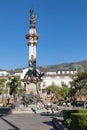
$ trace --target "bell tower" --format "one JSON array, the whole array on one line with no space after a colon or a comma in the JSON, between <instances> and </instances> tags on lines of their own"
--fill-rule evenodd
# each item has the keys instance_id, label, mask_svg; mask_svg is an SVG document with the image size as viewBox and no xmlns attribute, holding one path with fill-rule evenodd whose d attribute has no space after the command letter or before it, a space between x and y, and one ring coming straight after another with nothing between
<instances>
[{"instance_id":1,"label":"bell tower","mask_svg":"<svg viewBox=\"0 0 87 130\"><path fill-rule=\"evenodd\" d=\"M26 38L28 41L28 49L29 47L28 56L28 62L29 68L34 69L36 68L36 53L37 41L39 37L39 36L36 31L36 17L34 13L33 9L30 9L30 25L28 35L27 33Z\"/></svg>"}]
</instances>

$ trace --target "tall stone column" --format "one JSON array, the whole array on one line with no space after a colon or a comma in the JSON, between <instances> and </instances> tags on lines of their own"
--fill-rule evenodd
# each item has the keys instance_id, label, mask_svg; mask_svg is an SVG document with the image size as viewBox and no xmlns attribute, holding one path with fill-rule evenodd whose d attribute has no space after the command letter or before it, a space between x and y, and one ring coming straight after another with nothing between
<instances>
[{"instance_id":1,"label":"tall stone column","mask_svg":"<svg viewBox=\"0 0 87 130\"><path fill-rule=\"evenodd\" d=\"M29 59L28 58L29 66L31 69L36 68L36 53L37 41L39 37L39 36L36 31L36 24L35 26L36 22L36 17L33 10L31 8L30 11L30 26L28 34L27 33L26 38L28 41L29 55L28 57Z\"/></svg>"},{"instance_id":2,"label":"tall stone column","mask_svg":"<svg viewBox=\"0 0 87 130\"><path fill-rule=\"evenodd\" d=\"M26 38L28 42L27 46L28 44L28 70L25 76L25 80L23 81L25 81L26 93L27 94L31 92L32 91L36 96L38 88L38 87L37 85L40 80L39 77L39 75L36 68L36 55L37 41L39 37L39 36L36 31L36 17L34 13L33 9L30 9L30 24L28 34L27 33Z\"/></svg>"},{"instance_id":3,"label":"tall stone column","mask_svg":"<svg viewBox=\"0 0 87 130\"><path fill-rule=\"evenodd\" d=\"M29 52L27 53L29 54L28 57L28 64L29 62L28 66L28 70L27 70L23 79L24 85L24 89L26 94L30 94L28 93L33 92L35 96L36 95L40 95L40 84L42 80L41 78L44 74L45 73L41 73L36 67L36 58L38 57L36 57L37 41L39 38L39 36L36 31L36 17L34 13L33 9L30 9L30 22L29 31L27 35L26 34L26 38L28 42L27 46L28 45Z\"/></svg>"}]
</instances>

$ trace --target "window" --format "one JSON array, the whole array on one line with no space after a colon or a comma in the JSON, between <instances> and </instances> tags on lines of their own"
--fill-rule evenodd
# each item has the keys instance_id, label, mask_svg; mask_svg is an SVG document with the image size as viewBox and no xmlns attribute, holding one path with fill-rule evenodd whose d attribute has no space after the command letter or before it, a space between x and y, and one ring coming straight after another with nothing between
<instances>
[{"instance_id":1,"label":"window","mask_svg":"<svg viewBox=\"0 0 87 130\"><path fill-rule=\"evenodd\" d=\"M4 73L2 73L2 76L4 76Z\"/></svg>"},{"instance_id":2,"label":"window","mask_svg":"<svg viewBox=\"0 0 87 130\"><path fill-rule=\"evenodd\" d=\"M42 92L43 94L47 92L46 91L45 89L42 89Z\"/></svg>"},{"instance_id":3,"label":"window","mask_svg":"<svg viewBox=\"0 0 87 130\"><path fill-rule=\"evenodd\" d=\"M43 81L43 87L47 86L46 85L45 81L44 83Z\"/></svg>"}]
</instances>

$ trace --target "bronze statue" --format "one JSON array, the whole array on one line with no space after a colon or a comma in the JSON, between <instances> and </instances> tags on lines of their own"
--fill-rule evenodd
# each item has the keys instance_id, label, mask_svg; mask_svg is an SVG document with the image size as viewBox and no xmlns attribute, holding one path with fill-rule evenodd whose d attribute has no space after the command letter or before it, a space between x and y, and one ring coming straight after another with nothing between
<instances>
[{"instance_id":1,"label":"bronze statue","mask_svg":"<svg viewBox=\"0 0 87 130\"><path fill-rule=\"evenodd\" d=\"M30 9L30 28L35 28L36 18L35 13L34 15L34 10L32 9Z\"/></svg>"}]
</instances>

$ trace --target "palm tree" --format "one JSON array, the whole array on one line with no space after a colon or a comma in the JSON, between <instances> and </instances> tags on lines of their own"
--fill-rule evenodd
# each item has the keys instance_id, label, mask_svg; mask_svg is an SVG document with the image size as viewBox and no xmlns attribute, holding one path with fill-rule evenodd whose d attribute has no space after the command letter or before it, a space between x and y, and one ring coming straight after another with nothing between
<instances>
[{"instance_id":1,"label":"palm tree","mask_svg":"<svg viewBox=\"0 0 87 130\"><path fill-rule=\"evenodd\" d=\"M10 93L9 91L10 95L13 95L14 100L18 100L17 99L21 94L22 92L21 81L19 76L15 76L11 81L10 86Z\"/></svg>"}]
</instances>

